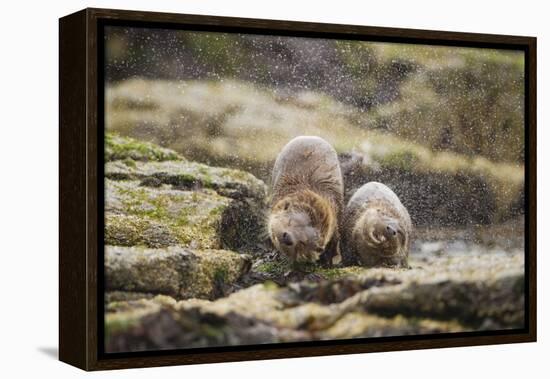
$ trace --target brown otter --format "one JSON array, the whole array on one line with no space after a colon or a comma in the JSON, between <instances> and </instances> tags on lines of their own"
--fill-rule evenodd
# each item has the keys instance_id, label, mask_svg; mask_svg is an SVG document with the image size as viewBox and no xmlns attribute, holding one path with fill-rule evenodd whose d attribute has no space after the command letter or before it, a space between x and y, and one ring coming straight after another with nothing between
<instances>
[{"instance_id":1,"label":"brown otter","mask_svg":"<svg viewBox=\"0 0 550 379\"><path fill-rule=\"evenodd\" d=\"M338 224L343 206L343 181L337 155L331 145L320 137L310 136L301 136L293 139L282 149L275 162L272 174L272 191L271 206L268 224L268 230L271 240L278 251L284 254L294 263L310 263L319 261L323 264L330 265L339 263L341 259L339 241L339 229Z\"/></svg>"},{"instance_id":2,"label":"brown otter","mask_svg":"<svg viewBox=\"0 0 550 379\"><path fill-rule=\"evenodd\" d=\"M345 210L344 223L346 250L358 259L360 263L366 266L389 266L408 267L408 255L411 243L412 223L408 212L394 192L382 183L374 182L369 182L358 189L349 200Z\"/></svg>"}]
</instances>

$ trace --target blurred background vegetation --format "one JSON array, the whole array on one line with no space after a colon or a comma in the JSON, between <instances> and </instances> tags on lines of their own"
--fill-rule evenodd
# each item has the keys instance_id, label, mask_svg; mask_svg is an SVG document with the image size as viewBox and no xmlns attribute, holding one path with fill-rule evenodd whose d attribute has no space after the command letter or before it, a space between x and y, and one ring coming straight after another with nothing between
<instances>
[{"instance_id":1,"label":"blurred background vegetation","mask_svg":"<svg viewBox=\"0 0 550 379\"><path fill-rule=\"evenodd\" d=\"M422 225L437 221L440 225L501 222L523 212L524 112L524 57L522 52L501 50L238 34L116 27L108 27L106 33L106 125L108 130L175 149L188 158L206 163L245 169L268 182L272 163L281 147L296 135L319 135L333 144L340 155L349 192L367 179L383 181L391 186L409 208L416 223Z\"/></svg>"}]
</instances>

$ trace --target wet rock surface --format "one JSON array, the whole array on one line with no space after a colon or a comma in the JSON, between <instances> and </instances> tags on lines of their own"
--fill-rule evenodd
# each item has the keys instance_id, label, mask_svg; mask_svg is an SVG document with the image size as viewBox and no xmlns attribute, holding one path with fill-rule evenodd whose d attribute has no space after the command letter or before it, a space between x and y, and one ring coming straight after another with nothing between
<instances>
[{"instance_id":1,"label":"wet rock surface","mask_svg":"<svg viewBox=\"0 0 550 379\"><path fill-rule=\"evenodd\" d=\"M105 331L106 351L115 352L305 341L521 328L524 323L524 260L521 222L511 222L507 225L470 228L465 231L441 228L418 229L409 260L410 267L401 269L350 267L319 268L315 266L291 267L265 243L263 228L266 192L264 183L247 172L213 167L192 162L172 151L110 134L110 149L105 170Z\"/></svg>"},{"instance_id":2,"label":"wet rock surface","mask_svg":"<svg viewBox=\"0 0 550 379\"><path fill-rule=\"evenodd\" d=\"M281 287L271 282L254 285L213 301L194 299L178 301L164 297L117 304L119 309L107 309L107 324L115 322L126 326L112 333L107 345L113 349L141 349L132 343L136 334L143 333L146 324L169 323L183 333L198 339L178 347L214 346L232 340L240 344L282 342L327 339L458 332L463 331L519 328L523 326L524 288L522 253L494 252L479 254L471 252L440 258L432 258L434 265L426 265L424 258L412 259L412 269L359 269L361 274L317 282L307 281L293 282ZM139 335L149 348L162 348L154 341L163 341L171 336L172 328ZM218 342L206 341L210 333L218 337ZM204 333L205 325L212 329L200 339L198 334Z\"/></svg>"}]
</instances>

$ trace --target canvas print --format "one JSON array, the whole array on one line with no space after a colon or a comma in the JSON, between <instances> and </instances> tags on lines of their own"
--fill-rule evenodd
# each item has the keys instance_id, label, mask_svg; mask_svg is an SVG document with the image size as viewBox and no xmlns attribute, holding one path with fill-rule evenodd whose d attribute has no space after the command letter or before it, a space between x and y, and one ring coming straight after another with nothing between
<instances>
[{"instance_id":1,"label":"canvas print","mask_svg":"<svg viewBox=\"0 0 550 379\"><path fill-rule=\"evenodd\" d=\"M123 353L393 337L437 335L522 329L525 324L525 59L523 51L420 44L118 26L104 26L104 181L103 322L104 352Z\"/></svg>"}]
</instances>

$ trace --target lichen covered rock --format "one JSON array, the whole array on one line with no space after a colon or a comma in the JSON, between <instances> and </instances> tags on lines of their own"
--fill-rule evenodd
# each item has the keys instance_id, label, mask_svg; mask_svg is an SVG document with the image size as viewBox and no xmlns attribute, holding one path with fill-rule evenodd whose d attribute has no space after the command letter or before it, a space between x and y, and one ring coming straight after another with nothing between
<instances>
[{"instance_id":1,"label":"lichen covered rock","mask_svg":"<svg viewBox=\"0 0 550 379\"><path fill-rule=\"evenodd\" d=\"M106 147L105 184L105 269L107 293L106 304L118 301L149 298L157 294L169 295L177 299L194 297L214 299L232 291L236 283L250 268L250 257L245 254L248 248L259 241L264 219L263 212L266 191L264 183L248 173L190 162L173 151L148 143L107 133L105 143Z\"/></svg>"},{"instance_id":2,"label":"lichen covered rock","mask_svg":"<svg viewBox=\"0 0 550 379\"><path fill-rule=\"evenodd\" d=\"M129 164L124 161L107 162L105 168L105 177L117 180L140 180L143 186L157 187L162 184L171 185L178 189L213 189L221 195L237 199L249 198L260 199L265 198L265 186L263 182L257 179L252 175L242 171L224 168L213 167L198 163L178 160L180 161L146 162L136 162Z\"/></svg>"},{"instance_id":3,"label":"lichen covered rock","mask_svg":"<svg viewBox=\"0 0 550 379\"><path fill-rule=\"evenodd\" d=\"M245 249L258 243L263 232L266 185L252 175L242 171L215 167L188 161L172 151L131 139L108 134L106 138L110 158L114 159L105 164L105 240L107 244L123 246L144 246L157 248L178 245L201 249Z\"/></svg>"},{"instance_id":4,"label":"lichen covered rock","mask_svg":"<svg viewBox=\"0 0 550 379\"><path fill-rule=\"evenodd\" d=\"M123 160L132 164L132 161L156 161L179 160L185 159L173 151L148 142L138 141L134 139L117 135L116 134L108 133L105 137L105 161Z\"/></svg>"},{"instance_id":5,"label":"lichen covered rock","mask_svg":"<svg viewBox=\"0 0 550 379\"><path fill-rule=\"evenodd\" d=\"M122 352L167 349L207 347L216 346L247 345L282 342L303 339L305 335L301 332L288 329L282 330L260 320L247 318L237 313L230 313L223 317L213 314L206 314L197 309L183 310L171 299L160 296L152 300L141 300L131 304L132 310L117 312L112 312L106 315L106 330L107 352Z\"/></svg>"},{"instance_id":6,"label":"lichen covered rock","mask_svg":"<svg viewBox=\"0 0 550 379\"><path fill-rule=\"evenodd\" d=\"M175 190L169 185L163 185L157 188L143 186L137 181L116 181L106 180L106 201L105 240L107 244L125 246L165 247L175 245L204 249L219 249L223 247L222 239L223 227L226 222L224 218L231 217L230 212L247 212L248 209L238 209L230 207L233 200L219 195L215 191L209 190L198 191L182 190ZM227 237L225 240L227 248L238 242ZM249 216L242 213L238 216Z\"/></svg>"},{"instance_id":7,"label":"lichen covered rock","mask_svg":"<svg viewBox=\"0 0 550 379\"><path fill-rule=\"evenodd\" d=\"M161 347L156 341L170 340L175 333L174 329L149 331L144 335L145 326L156 323L177 325L177 330L183 333L175 347L217 346L230 340L233 345L244 344L250 341L280 342L443 333L478 330L520 328L524 322L523 269L520 251L510 254L495 252L480 254L470 252L434 259L435 265L425 265L427 257L421 256L411 260L412 269L356 269L331 280L295 282L280 286L272 282L254 285L213 301L194 299L179 301L171 300L160 307L155 299L137 303L127 302L117 303L117 309L107 312L107 324L114 323L117 327L112 329L107 343L108 351L118 351L121 346L130 351L140 350L145 346L156 349ZM181 320L192 320L193 325L201 324L197 330L182 329ZM217 340L209 340L211 328L216 330ZM143 310L144 304L156 309L145 314ZM193 335L192 342L182 340ZM139 334L138 344L133 339Z\"/></svg>"},{"instance_id":8,"label":"lichen covered rock","mask_svg":"<svg viewBox=\"0 0 550 379\"><path fill-rule=\"evenodd\" d=\"M388 318L367 314L363 312L348 312L332 325L326 329L316 334L320 339L332 340L337 339L362 338L392 336L402 336L420 334L450 333L464 331L464 327L458 323L454 322L444 322L428 319L419 319L417 320L399 316Z\"/></svg>"},{"instance_id":9,"label":"lichen covered rock","mask_svg":"<svg viewBox=\"0 0 550 379\"><path fill-rule=\"evenodd\" d=\"M169 295L175 298L215 298L223 295L229 285L239 279L250 267L250 256L223 250L194 250L177 247L171 247L164 249L153 249L134 247L106 246L105 251L105 281L106 289L110 291L149 292Z\"/></svg>"}]
</instances>

